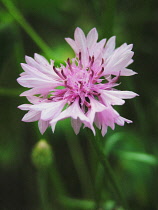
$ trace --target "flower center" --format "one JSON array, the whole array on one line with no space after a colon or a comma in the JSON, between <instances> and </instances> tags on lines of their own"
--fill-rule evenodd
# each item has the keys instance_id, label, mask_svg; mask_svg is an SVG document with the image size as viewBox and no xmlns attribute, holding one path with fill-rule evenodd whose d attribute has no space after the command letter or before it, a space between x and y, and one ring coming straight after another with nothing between
<instances>
[{"instance_id":1,"label":"flower center","mask_svg":"<svg viewBox=\"0 0 158 210\"><path fill-rule=\"evenodd\" d=\"M59 71L54 67L53 68L56 74L60 77L63 84L64 89L57 90L52 94L56 96L56 97L59 96L59 100L63 99L67 99L69 104L73 103L74 100L78 97L80 102L80 106L85 105L89 108L90 107L89 100L88 96L96 97L100 95L99 91L102 79L100 79L104 70L103 66L102 68L102 63L99 65L95 63L94 62L94 57L90 57L88 65L85 68L82 64L81 60L81 56L79 54L79 59L76 59L71 62L73 63L70 63L70 59L67 60L67 64L64 68L60 68Z\"/></svg>"}]
</instances>

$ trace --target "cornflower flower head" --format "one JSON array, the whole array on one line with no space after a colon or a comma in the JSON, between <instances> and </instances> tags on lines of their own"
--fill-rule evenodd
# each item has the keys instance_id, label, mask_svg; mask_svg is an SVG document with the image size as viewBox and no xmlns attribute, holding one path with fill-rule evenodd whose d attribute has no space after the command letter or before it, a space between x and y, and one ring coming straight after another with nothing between
<instances>
[{"instance_id":1,"label":"cornflower flower head","mask_svg":"<svg viewBox=\"0 0 158 210\"><path fill-rule=\"evenodd\" d=\"M41 55L35 54L34 59L30 57L26 56L26 64L22 63L21 65L24 71L17 80L19 84L30 89L22 93L21 96L26 96L31 104L24 104L18 107L23 110L28 110L28 113L24 115L22 121L29 122L38 121L40 131L43 135L48 126L51 126L54 133L56 123L66 118L71 118L71 124L76 134L78 134L82 125L91 129L95 135L94 123L101 131L103 136L107 133L107 127L114 129L116 123L117 125L123 126L125 122L129 123L133 122L119 115L119 114L113 107L113 105L122 105L126 102L122 99L129 99L138 95L131 91L120 91L115 88L119 85L118 81L120 76L130 76L136 74L135 72L126 67L133 62L132 58L133 54L132 49L132 44L128 45L126 43L115 49L115 37L110 38L106 43L106 38L97 43L98 38L98 34L95 28L93 28L86 37L80 28L76 28L74 36L74 40L67 38L65 39L75 52L75 58L68 58L64 65L61 64L59 67L55 67L53 59L49 62L43 57Z\"/></svg>"}]
</instances>

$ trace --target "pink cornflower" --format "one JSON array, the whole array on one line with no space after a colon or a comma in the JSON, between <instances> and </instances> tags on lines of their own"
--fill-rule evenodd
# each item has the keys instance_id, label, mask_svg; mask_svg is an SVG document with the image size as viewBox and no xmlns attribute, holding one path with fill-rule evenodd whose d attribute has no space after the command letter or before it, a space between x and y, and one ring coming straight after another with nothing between
<instances>
[{"instance_id":1,"label":"pink cornflower","mask_svg":"<svg viewBox=\"0 0 158 210\"><path fill-rule=\"evenodd\" d=\"M133 54L131 45L124 44L118 48L115 49L115 37L110 38L106 43L106 38L97 43L98 34L95 28L90 31L86 37L81 29L77 28L74 35L74 40L66 37L66 40L74 50L76 56L72 59L68 58L64 65L61 64L59 67L55 67L53 59L49 62L43 57L37 54L33 58L26 56L26 64L22 63L21 65L24 71L17 80L19 84L30 89L22 93L21 96L26 96L31 103L19 106L20 109L29 111L21 120L27 122L38 121L40 132L43 134L48 126L52 126L53 133L57 122L66 118L71 118L71 124L76 134L78 134L82 124L92 130L95 136L94 123L101 131L103 136L107 133L107 127L114 129L116 123L117 125L123 126L125 122L129 123L133 122L120 116L118 112L114 110L113 105L122 105L126 102L122 99L129 99L138 95L131 91L121 91L114 88L120 84L117 83L120 76L130 76L136 74L135 72L126 67L133 62L132 58Z\"/></svg>"}]
</instances>

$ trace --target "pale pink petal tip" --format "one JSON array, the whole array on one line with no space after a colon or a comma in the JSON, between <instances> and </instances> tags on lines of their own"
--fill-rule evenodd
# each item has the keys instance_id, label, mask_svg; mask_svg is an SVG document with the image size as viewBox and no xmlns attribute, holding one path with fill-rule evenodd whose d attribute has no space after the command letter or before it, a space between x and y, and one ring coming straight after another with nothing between
<instances>
[{"instance_id":1,"label":"pale pink petal tip","mask_svg":"<svg viewBox=\"0 0 158 210\"><path fill-rule=\"evenodd\" d=\"M38 124L40 132L42 133L40 134L44 134L44 133L49 125L48 121L45 121L39 120Z\"/></svg>"}]
</instances>

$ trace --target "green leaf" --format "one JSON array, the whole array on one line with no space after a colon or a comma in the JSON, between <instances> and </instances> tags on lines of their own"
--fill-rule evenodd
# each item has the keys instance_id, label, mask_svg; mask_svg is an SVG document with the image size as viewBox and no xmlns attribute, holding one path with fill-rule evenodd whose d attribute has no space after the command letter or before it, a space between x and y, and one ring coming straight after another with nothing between
<instances>
[{"instance_id":1,"label":"green leaf","mask_svg":"<svg viewBox=\"0 0 158 210\"><path fill-rule=\"evenodd\" d=\"M125 159L131 161L136 161L143 162L149 165L157 165L158 163L158 158L153 155L144 153L124 151L118 151L117 154L121 159Z\"/></svg>"}]
</instances>

